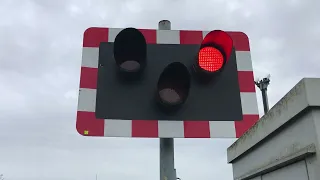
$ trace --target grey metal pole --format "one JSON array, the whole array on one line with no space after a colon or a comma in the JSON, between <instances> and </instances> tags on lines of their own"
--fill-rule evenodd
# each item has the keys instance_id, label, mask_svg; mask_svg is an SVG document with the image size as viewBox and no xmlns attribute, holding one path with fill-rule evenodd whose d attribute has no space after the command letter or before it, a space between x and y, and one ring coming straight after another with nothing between
<instances>
[{"instance_id":1,"label":"grey metal pole","mask_svg":"<svg viewBox=\"0 0 320 180\"><path fill-rule=\"evenodd\" d=\"M270 82L270 78L269 76L260 80L255 81L256 86L261 90L263 103L264 111L265 115L269 110L269 106L267 93L267 89Z\"/></svg>"},{"instance_id":2,"label":"grey metal pole","mask_svg":"<svg viewBox=\"0 0 320 180\"><path fill-rule=\"evenodd\" d=\"M267 94L267 89L263 89L262 91L261 89L263 102L264 110L265 115L269 110L269 106Z\"/></svg>"},{"instance_id":3,"label":"grey metal pole","mask_svg":"<svg viewBox=\"0 0 320 180\"><path fill-rule=\"evenodd\" d=\"M174 166L174 139L172 138L160 138L160 180L176 180L176 172ZM158 24L158 29L161 30L171 30L171 24L169 20L161 20Z\"/></svg>"}]
</instances>

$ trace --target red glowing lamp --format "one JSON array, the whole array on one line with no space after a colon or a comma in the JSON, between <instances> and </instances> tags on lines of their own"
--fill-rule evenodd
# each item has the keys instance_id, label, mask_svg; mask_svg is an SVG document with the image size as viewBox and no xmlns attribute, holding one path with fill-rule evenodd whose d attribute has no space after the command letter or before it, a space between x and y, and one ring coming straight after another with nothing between
<instances>
[{"instance_id":1,"label":"red glowing lamp","mask_svg":"<svg viewBox=\"0 0 320 180\"><path fill-rule=\"evenodd\" d=\"M201 49L198 55L198 61L200 68L201 68L206 71L210 72L214 72L219 70L223 67L224 61L224 57L222 53L217 49L213 47L205 47Z\"/></svg>"},{"instance_id":2,"label":"red glowing lamp","mask_svg":"<svg viewBox=\"0 0 320 180\"><path fill-rule=\"evenodd\" d=\"M228 61L231 55L233 47L233 41L229 34L223 31L219 30L215 30L208 33L203 40L200 47L196 61L194 65L194 69L199 80L206 83L210 81L218 73L222 72L224 67Z\"/></svg>"}]
</instances>

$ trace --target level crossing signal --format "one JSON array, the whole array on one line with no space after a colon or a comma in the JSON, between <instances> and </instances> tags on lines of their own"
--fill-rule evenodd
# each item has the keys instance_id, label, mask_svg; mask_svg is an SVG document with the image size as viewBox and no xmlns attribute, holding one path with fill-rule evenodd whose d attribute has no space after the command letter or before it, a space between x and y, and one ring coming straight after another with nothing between
<instances>
[{"instance_id":1,"label":"level crossing signal","mask_svg":"<svg viewBox=\"0 0 320 180\"><path fill-rule=\"evenodd\" d=\"M108 28L90 28L85 33L83 59L81 72L77 122L77 128L80 134L98 136L115 136L144 137L142 131L148 132L153 130L142 130L154 122L158 124L153 126L155 137L161 137L161 122L169 124L183 122L183 132L181 137L186 137L187 128L194 129L189 124L195 123L194 127L205 125L210 137L221 137L225 135L213 135L212 122L216 122L230 134L225 136L238 136L254 124L259 117L257 107L252 70L251 58L243 55L249 49L243 49L244 43L238 40L247 41L241 33L232 33L219 30L215 30L205 33L196 31L201 37L194 41L196 32L191 36L189 31L159 30L142 30L134 28L127 28L119 30ZM116 124L118 128L129 129L126 135L116 135L121 130L109 129L109 134L105 130ZM139 125L140 135L134 135L135 122L150 124L146 126ZM168 34L178 34L180 38L178 43L171 43L174 38ZM88 119L96 119L82 123L87 111L92 115L86 115ZM94 133L83 126L91 127L98 130ZM175 135L166 135L170 137L179 137ZM194 131L192 136L198 137ZM105 123L109 122L110 126Z\"/></svg>"}]
</instances>

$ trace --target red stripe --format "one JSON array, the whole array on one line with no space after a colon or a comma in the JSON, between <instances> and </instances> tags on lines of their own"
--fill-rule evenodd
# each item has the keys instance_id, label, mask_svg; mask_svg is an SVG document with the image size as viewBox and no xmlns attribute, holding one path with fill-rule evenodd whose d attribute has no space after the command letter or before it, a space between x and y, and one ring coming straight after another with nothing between
<instances>
[{"instance_id":1,"label":"red stripe","mask_svg":"<svg viewBox=\"0 0 320 180\"><path fill-rule=\"evenodd\" d=\"M95 114L94 112L89 112L77 111L77 115L76 128L79 134L86 136L104 136L104 120L100 119L96 119ZM88 131L88 133L87 135L83 132Z\"/></svg>"},{"instance_id":2,"label":"red stripe","mask_svg":"<svg viewBox=\"0 0 320 180\"><path fill-rule=\"evenodd\" d=\"M156 44L157 38L157 34L156 30L146 29L139 29L139 30L144 36L147 44Z\"/></svg>"},{"instance_id":3,"label":"red stripe","mask_svg":"<svg viewBox=\"0 0 320 180\"><path fill-rule=\"evenodd\" d=\"M89 28L84 32L83 47L99 47L101 41L102 42L108 42L108 28L104 28L93 27ZM235 49L239 51L250 51L250 48L248 36L245 33L241 32L226 32L232 37ZM203 38L203 31L192 31L180 30L180 43L183 44L200 44ZM156 30L150 29L140 29L140 30L144 35L146 39L147 43L151 44L156 43Z\"/></svg>"},{"instance_id":4,"label":"red stripe","mask_svg":"<svg viewBox=\"0 0 320 180\"><path fill-rule=\"evenodd\" d=\"M203 32L201 31L189 31L181 30L180 33L180 44L201 44L201 43L203 39Z\"/></svg>"},{"instance_id":5,"label":"red stripe","mask_svg":"<svg viewBox=\"0 0 320 180\"><path fill-rule=\"evenodd\" d=\"M255 87L254 80L253 71L238 71L238 79L240 90L240 92L255 92Z\"/></svg>"},{"instance_id":6,"label":"red stripe","mask_svg":"<svg viewBox=\"0 0 320 180\"><path fill-rule=\"evenodd\" d=\"M159 137L158 134L158 121L156 120L132 120L132 137L148 137L152 138L153 137Z\"/></svg>"},{"instance_id":7,"label":"red stripe","mask_svg":"<svg viewBox=\"0 0 320 180\"><path fill-rule=\"evenodd\" d=\"M83 43L83 47L99 47L101 41L102 42L108 42L108 33L109 29L107 28L90 27L84 32ZM245 33L241 32L233 32L227 31L228 34L232 37L235 49L238 51L250 51L249 39L247 35ZM203 31L191 31L181 30L180 33L180 43L183 44L200 44L203 38L203 34L202 36ZM156 30L152 29L140 29L140 30L145 37L147 42L147 43L151 44L156 43L157 35Z\"/></svg>"},{"instance_id":8,"label":"red stripe","mask_svg":"<svg viewBox=\"0 0 320 180\"><path fill-rule=\"evenodd\" d=\"M80 84L80 88L96 89L97 87L97 80L98 72L98 68L95 68L81 67Z\"/></svg>"},{"instance_id":9,"label":"red stripe","mask_svg":"<svg viewBox=\"0 0 320 180\"><path fill-rule=\"evenodd\" d=\"M210 134L209 121L184 121L184 137L187 138L210 138Z\"/></svg>"},{"instance_id":10,"label":"red stripe","mask_svg":"<svg viewBox=\"0 0 320 180\"><path fill-rule=\"evenodd\" d=\"M83 43L83 47L99 47L101 42L108 42L108 28L101 28L95 27L91 27L85 30L87 31L84 32Z\"/></svg>"},{"instance_id":11,"label":"red stripe","mask_svg":"<svg viewBox=\"0 0 320 180\"><path fill-rule=\"evenodd\" d=\"M245 33L241 32L226 32L232 37L233 41L233 44L236 50L239 51L250 51L250 48L248 36Z\"/></svg>"},{"instance_id":12,"label":"red stripe","mask_svg":"<svg viewBox=\"0 0 320 180\"><path fill-rule=\"evenodd\" d=\"M256 123L259 119L259 115L258 114L255 114L251 115L243 115L243 120L241 121L235 121L236 137L239 138L241 136Z\"/></svg>"},{"instance_id":13,"label":"red stripe","mask_svg":"<svg viewBox=\"0 0 320 180\"><path fill-rule=\"evenodd\" d=\"M228 32L227 30L227 32L231 37L233 40L233 42L234 46L237 51L250 51L249 40L247 35L242 32ZM180 33L180 44L200 44L202 41L204 37L203 36L203 31L191 31L181 30Z\"/></svg>"}]
</instances>

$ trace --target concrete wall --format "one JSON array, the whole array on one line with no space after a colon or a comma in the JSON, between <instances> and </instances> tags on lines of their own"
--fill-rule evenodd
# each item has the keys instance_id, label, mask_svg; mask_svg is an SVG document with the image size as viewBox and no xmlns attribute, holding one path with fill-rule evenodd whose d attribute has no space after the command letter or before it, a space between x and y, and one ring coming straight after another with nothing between
<instances>
[{"instance_id":1,"label":"concrete wall","mask_svg":"<svg viewBox=\"0 0 320 180\"><path fill-rule=\"evenodd\" d=\"M320 108L316 108L316 110L313 110L312 114L314 119L314 127L316 131L315 134L318 140L318 142L315 156L312 156L306 159L306 163L309 175L309 179L312 180L320 180ZM319 96L320 98L320 93Z\"/></svg>"},{"instance_id":2,"label":"concrete wall","mask_svg":"<svg viewBox=\"0 0 320 180\"><path fill-rule=\"evenodd\" d=\"M299 116L295 122L282 129L278 132L276 132L271 135L266 139L245 155L238 159L233 163L233 173L235 178L238 178L246 174L255 172L262 168L281 160L293 154L295 154L309 146L315 145L317 150L319 151L319 146L314 120L314 114L316 110L311 110ZM311 156L307 158L309 166L310 171L313 165L315 168L318 161L316 156ZM320 169L319 169L313 173L318 173ZM320 174L316 176L320 178Z\"/></svg>"},{"instance_id":3,"label":"concrete wall","mask_svg":"<svg viewBox=\"0 0 320 180\"><path fill-rule=\"evenodd\" d=\"M300 161L293 164L289 165L284 168L279 169L269 173L265 174L259 177L263 180L309 180L308 172L305 161Z\"/></svg>"},{"instance_id":4,"label":"concrete wall","mask_svg":"<svg viewBox=\"0 0 320 180\"><path fill-rule=\"evenodd\" d=\"M316 142L316 136L314 132L314 125L312 117L312 113L308 113L303 116L298 121L287 128L282 130L281 133L274 134L270 137L263 143L254 150L249 153L236 161L234 167L233 165L233 170L235 177L241 176L243 172L248 172L264 166L282 157L287 156L296 151L309 145ZM240 163L241 164L247 164L244 166L235 166ZM298 137L297 134L301 134Z\"/></svg>"},{"instance_id":5,"label":"concrete wall","mask_svg":"<svg viewBox=\"0 0 320 180\"><path fill-rule=\"evenodd\" d=\"M320 150L319 142L320 138L320 79L311 78L302 80L264 116L250 129L232 145L228 149L228 162L232 163L233 169L234 179L271 180L285 179L300 180L319 180L320 178ZM303 175L305 171L308 175ZM291 178L289 174L293 175Z\"/></svg>"}]
</instances>

